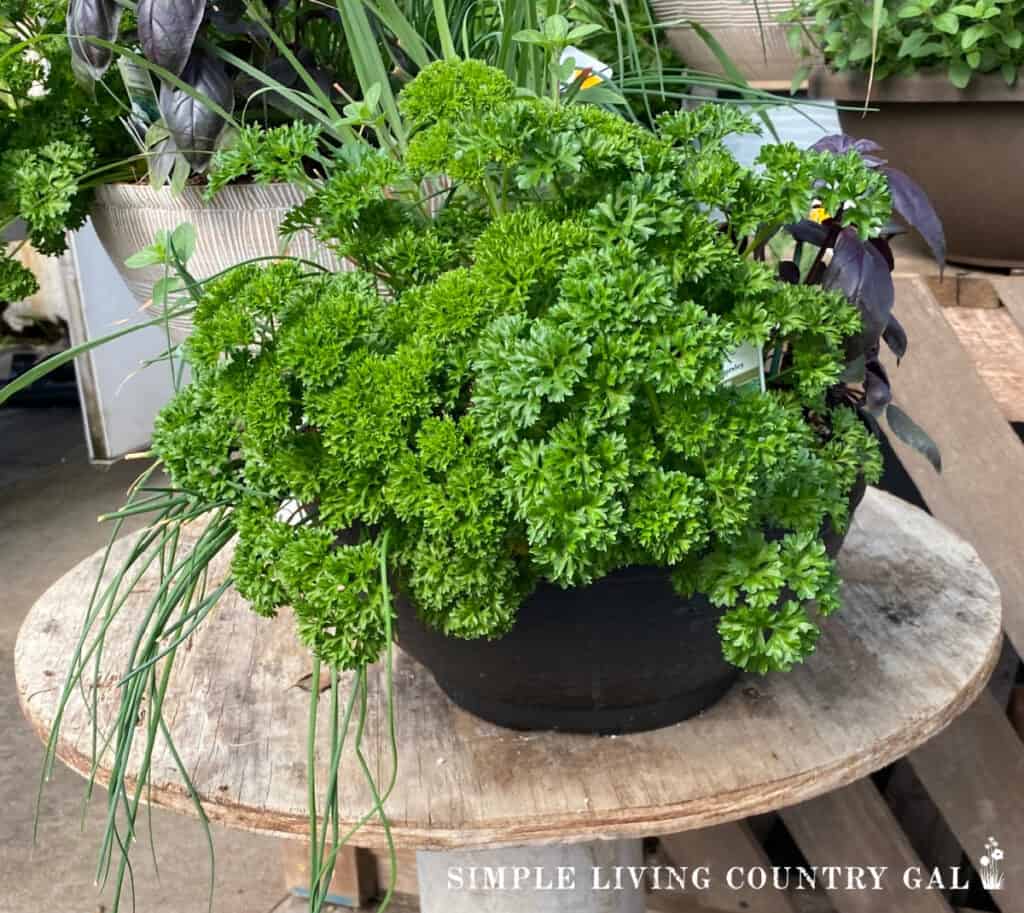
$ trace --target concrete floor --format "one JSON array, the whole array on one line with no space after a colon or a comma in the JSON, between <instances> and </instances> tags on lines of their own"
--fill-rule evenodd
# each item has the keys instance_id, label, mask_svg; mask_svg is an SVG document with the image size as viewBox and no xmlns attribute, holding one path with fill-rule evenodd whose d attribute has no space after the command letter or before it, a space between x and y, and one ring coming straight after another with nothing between
<instances>
[{"instance_id":1,"label":"concrete floor","mask_svg":"<svg viewBox=\"0 0 1024 913\"><path fill-rule=\"evenodd\" d=\"M41 802L38 841L33 848L32 827L42 747L20 713L13 674L13 648L21 621L38 595L61 574L106 542L107 529L96 522L97 515L119 505L125 489L142 467L135 462L102 469L89 465L80 418L76 408L4 409L0 409L0 622L0 913L104 913L110 906L109 894L94 887L95 858L102 827L103 793L82 813L83 779L59 766ZM199 822L156 809L153 820L160 877L155 876L148 847L142 841L134 850L137 913L204 913L207 909L208 859ZM213 909L218 913L267 913L284 899L275 840L218 828L215 832L217 874ZM130 900L121 909L131 910Z\"/></svg>"}]
</instances>

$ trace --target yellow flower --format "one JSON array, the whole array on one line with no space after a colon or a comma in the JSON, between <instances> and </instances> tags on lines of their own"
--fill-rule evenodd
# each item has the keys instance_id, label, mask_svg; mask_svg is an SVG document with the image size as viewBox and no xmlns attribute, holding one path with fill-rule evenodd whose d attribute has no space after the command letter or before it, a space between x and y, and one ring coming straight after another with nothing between
<instances>
[{"instance_id":1,"label":"yellow flower","mask_svg":"<svg viewBox=\"0 0 1024 913\"><path fill-rule=\"evenodd\" d=\"M812 208L808 216L810 220L820 224L830 217L829 213L824 208L817 206Z\"/></svg>"},{"instance_id":2,"label":"yellow flower","mask_svg":"<svg viewBox=\"0 0 1024 913\"><path fill-rule=\"evenodd\" d=\"M588 89L605 81L600 76L590 71L590 75L585 78L581 84L581 89ZM576 69L573 73L573 81L579 78L581 74L585 74L589 70Z\"/></svg>"}]
</instances>

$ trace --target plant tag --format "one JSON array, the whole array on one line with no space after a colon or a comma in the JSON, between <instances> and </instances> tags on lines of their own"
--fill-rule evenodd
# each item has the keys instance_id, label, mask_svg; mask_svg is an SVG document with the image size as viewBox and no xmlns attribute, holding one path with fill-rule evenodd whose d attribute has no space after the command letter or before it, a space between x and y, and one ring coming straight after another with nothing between
<instances>
[{"instance_id":1,"label":"plant tag","mask_svg":"<svg viewBox=\"0 0 1024 913\"><path fill-rule=\"evenodd\" d=\"M575 82L584 71L590 71L590 75L585 78L581 85L581 89L587 89L613 78L614 73L611 67L583 51L571 45L564 48L558 62L563 65L571 61L573 66L572 76L568 83Z\"/></svg>"},{"instance_id":2,"label":"plant tag","mask_svg":"<svg viewBox=\"0 0 1024 913\"><path fill-rule=\"evenodd\" d=\"M132 116L144 129L161 120L158 98L149 71L123 56L119 56L117 62L118 69L130 100Z\"/></svg>"},{"instance_id":3,"label":"plant tag","mask_svg":"<svg viewBox=\"0 0 1024 913\"><path fill-rule=\"evenodd\" d=\"M765 392L764 360L761 347L756 346L751 343L744 343L727 354L723 362L722 377L722 384L743 390L750 389Z\"/></svg>"}]
</instances>

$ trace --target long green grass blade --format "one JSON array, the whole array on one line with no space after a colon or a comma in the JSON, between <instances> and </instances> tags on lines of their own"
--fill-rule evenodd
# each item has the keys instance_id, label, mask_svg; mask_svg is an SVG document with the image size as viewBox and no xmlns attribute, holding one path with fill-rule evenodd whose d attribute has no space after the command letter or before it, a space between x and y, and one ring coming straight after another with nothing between
<instances>
[{"instance_id":1,"label":"long green grass blade","mask_svg":"<svg viewBox=\"0 0 1024 913\"><path fill-rule=\"evenodd\" d=\"M431 60L432 56L430 49L419 33L406 16L396 0L366 0L366 4L378 19L396 38L405 54L420 68L427 66Z\"/></svg>"},{"instance_id":2,"label":"long green grass blade","mask_svg":"<svg viewBox=\"0 0 1024 913\"><path fill-rule=\"evenodd\" d=\"M390 83L389 74L384 62L378 40L371 26L363 0L335 0L363 96L375 85L380 86L380 101L394 139L394 144L399 151L404 150L406 142L405 128Z\"/></svg>"},{"instance_id":3,"label":"long green grass blade","mask_svg":"<svg viewBox=\"0 0 1024 913\"><path fill-rule=\"evenodd\" d=\"M266 32L282 56L292 67L294 71L307 87L311 95L320 104L328 118L335 120L339 119L340 115L329 96L325 93L316 80L308 70L298 59L291 49L267 20L261 16L255 4L247 1L246 8L248 13Z\"/></svg>"},{"instance_id":4,"label":"long green grass blade","mask_svg":"<svg viewBox=\"0 0 1024 913\"><path fill-rule=\"evenodd\" d=\"M881 19L884 9L884 0L873 0L872 13L871 56L867 91L864 103L864 112L868 110L872 90L877 58L877 49L878 37L881 26Z\"/></svg>"},{"instance_id":5,"label":"long green grass blade","mask_svg":"<svg viewBox=\"0 0 1024 913\"><path fill-rule=\"evenodd\" d=\"M154 326L164 326L166 318L162 316L140 323L134 324L104 336L84 342L51 356L8 383L0 391L0 405L48 374L77 357L98 347L135 332ZM191 306L171 312L170 317L182 316L192 311Z\"/></svg>"},{"instance_id":6,"label":"long green grass blade","mask_svg":"<svg viewBox=\"0 0 1024 913\"><path fill-rule=\"evenodd\" d=\"M226 123L237 128L239 126L232 113L228 111L204 93L200 92L167 69L153 63L142 56L119 44L95 37L88 36L89 43L108 49L127 58L137 65L155 74L163 81L180 90L224 119Z\"/></svg>"},{"instance_id":7,"label":"long green grass blade","mask_svg":"<svg viewBox=\"0 0 1024 913\"><path fill-rule=\"evenodd\" d=\"M708 30L696 22L691 21L687 24L692 28L710 49L729 78L737 87L748 92L754 92L751 86L719 43ZM763 123L776 141L781 142L780 138L771 120L764 111L755 109L755 113Z\"/></svg>"},{"instance_id":8,"label":"long green grass blade","mask_svg":"<svg viewBox=\"0 0 1024 913\"><path fill-rule=\"evenodd\" d=\"M447 60L454 60L458 58L449 25L446 4L443 0L433 0L434 17L441 44L442 56Z\"/></svg>"}]
</instances>

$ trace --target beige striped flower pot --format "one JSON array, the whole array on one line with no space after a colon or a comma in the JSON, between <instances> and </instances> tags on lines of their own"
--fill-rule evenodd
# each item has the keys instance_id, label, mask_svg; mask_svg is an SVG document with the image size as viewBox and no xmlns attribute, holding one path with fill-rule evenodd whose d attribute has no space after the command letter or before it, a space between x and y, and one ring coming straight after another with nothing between
<instances>
[{"instance_id":1,"label":"beige striped flower pot","mask_svg":"<svg viewBox=\"0 0 1024 913\"><path fill-rule=\"evenodd\" d=\"M710 32L747 80L787 88L800 65L799 57L790 49L786 37L787 27L778 23L778 15L792 9L792 0L755 0L732 0L652 0L652 7L659 22L670 26L667 31L668 39L688 68L724 76L723 68L711 50L687 22L695 21Z\"/></svg>"},{"instance_id":2,"label":"beige striped flower pot","mask_svg":"<svg viewBox=\"0 0 1024 913\"><path fill-rule=\"evenodd\" d=\"M200 188L188 187L177 196L167 188L157 190L142 184L111 184L98 188L91 215L98 236L134 296L153 316L160 316L151 303L154 283L165 275L161 265L131 270L123 264L127 257L150 244L158 230L172 230L183 222L191 222L197 229L196 250L188 265L190 272L198 279L207 278L247 259L284 253L314 261L332 270L344 269L343 263L308 233L302 233L293 238L284 249L277 233L287 212L304 199L303 191L293 184L227 186L210 202L204 201ZM181 342L192 330L190 318L175 318L170 327L172 339Z\"/></svg>"}]
</instances>

